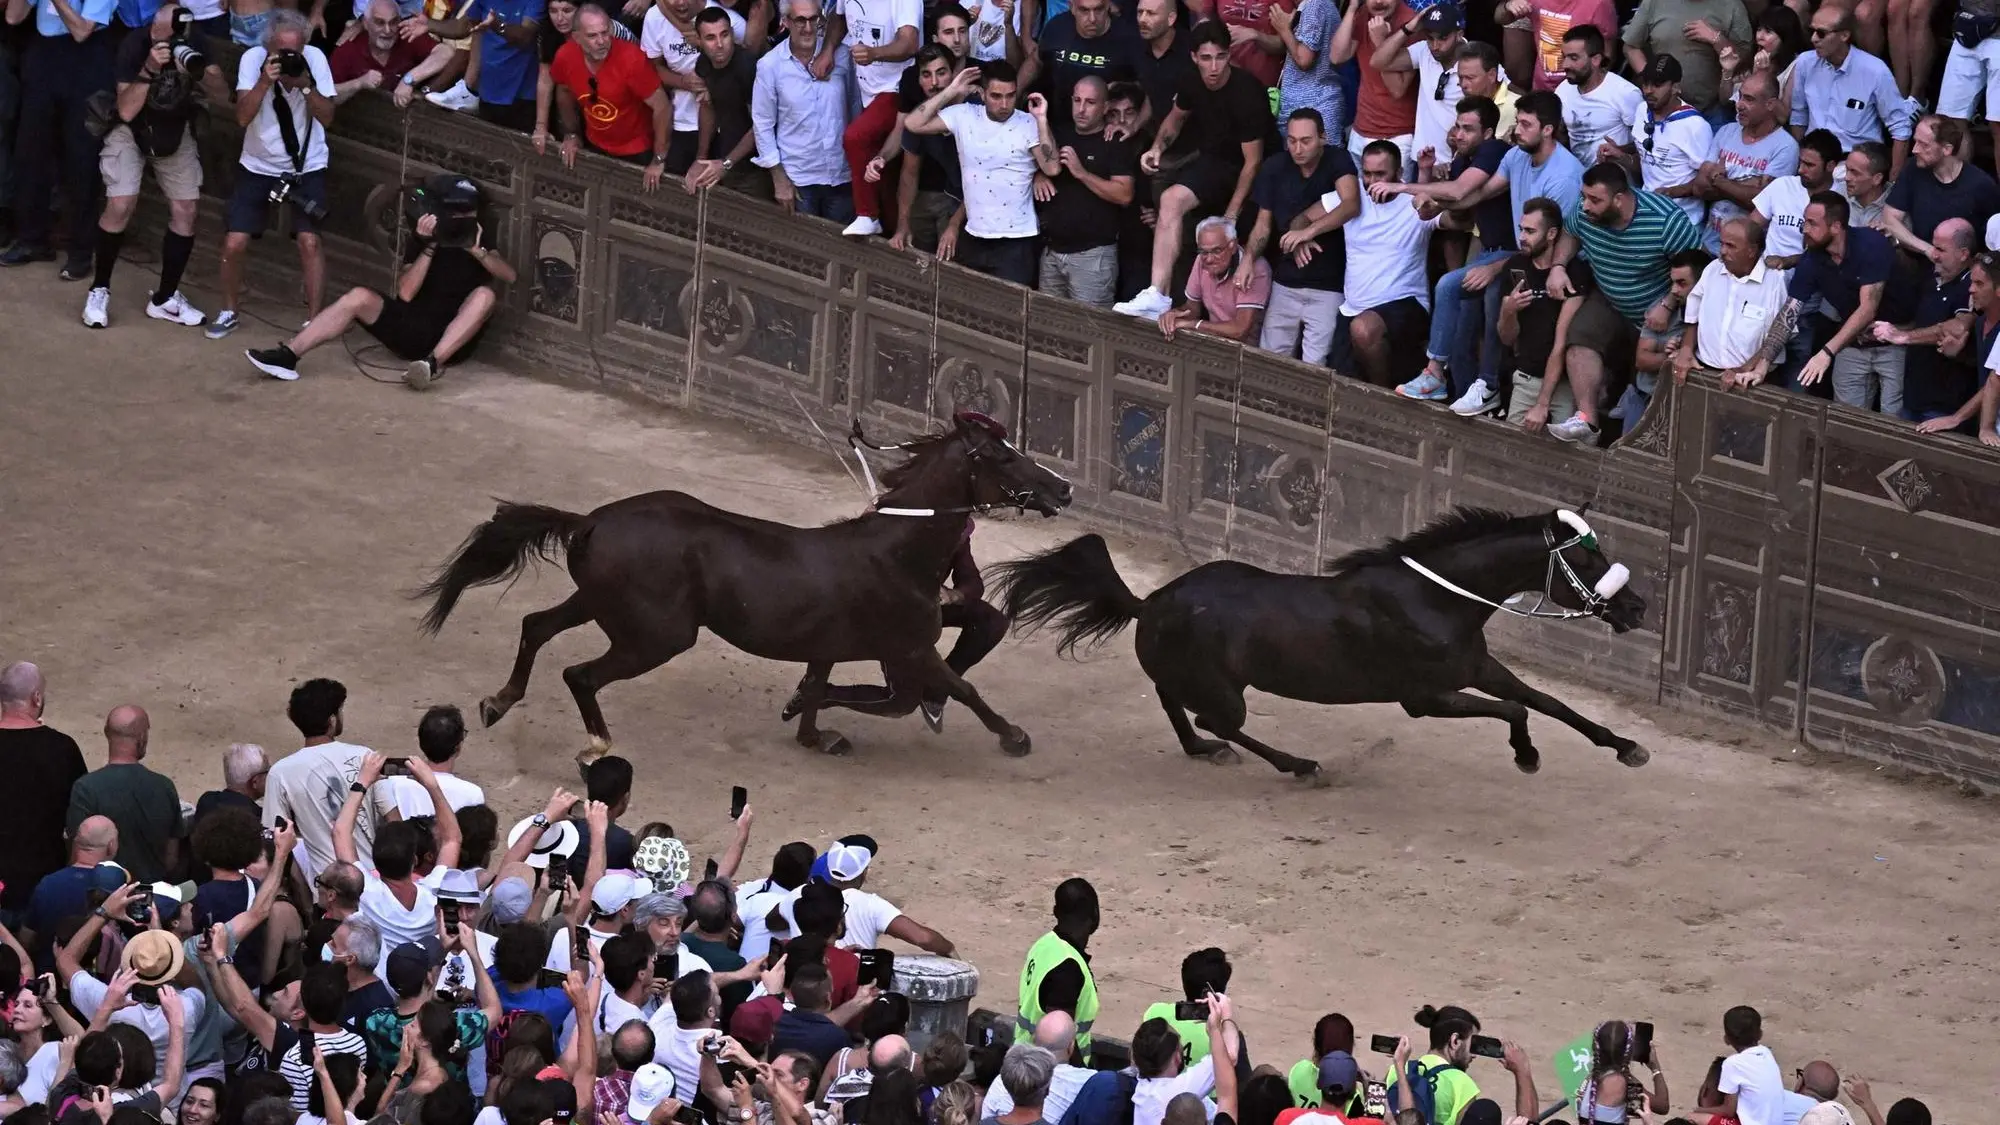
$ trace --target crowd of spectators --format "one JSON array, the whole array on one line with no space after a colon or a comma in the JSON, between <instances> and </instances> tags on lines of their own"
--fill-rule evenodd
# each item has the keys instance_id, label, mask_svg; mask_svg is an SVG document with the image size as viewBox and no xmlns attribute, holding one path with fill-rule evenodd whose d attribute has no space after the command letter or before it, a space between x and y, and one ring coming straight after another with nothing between
<instances>
[{"instance_id":1,"label":"crowd of spectators","mask_svg":"<svg viewBox=\"0 0 2000 1125\"><path fill-rule=\"evenodd\" d=\"M233 330L244 262L276 203L289 203L308 320L321 314L326 132L341 104L370 90L420 114L459 110L532 135L536 151L571 164L584 149L630 163L645 190L726 188L1053 294L1278 352L1472 416L1488 415L1568 441L1604 442L1638 419L1663 374L1716 373L1727 387L1769 382L1999 445L1991 356L2000 320L1967 294L1999 235L2000 187L1975 152L1975 115L2000 139L2000 9L1990 0L1640 0L1205 0L625 0L315 0L302 12L290 0L6 0L10 35L0 54L0 205L14 231L1 265L64 259L61 278L92 278L84 323L109 324L111 276L148 165L173 207L147 315L224 335ZM190 122L196 97L232 103L246 134L229 208L218 312L204 314L182 292L202 171ZM297 355L357 322L425 366L411 381L426 382L477 333L410 332L399 308L377 332L374 304L358 297L332 325L251 357L277 377L294 377ZM1713 299L1729 277L1788 294L1775 308ZM1737 220L1758 262L1739 274L1716 259ZM244 46L231 84L218 66L221 40ZM1364 168L1375 144L1396 149L1382 178ZM461 285L430 319L469 308ZM1530 213L1553 255L1527 250ZM1685 293L1669 280L1676 260L1696 278Z\"/></svg>"},{"instance_id":2,"label":"crowd of spectators","mask_svg":"<svg viewBox=\"0 0 2000 1125\"><path fill-rule=\"evenodd\" d=\"M582 794L555 789L542 810L504 830L480 785L465 774L465 725L456 707L434 706L421 717L409 756L384 756L348 738L340 683L309 679L292 691L287 710L301 746L281 759L245 743L223 752L220 786L185 804L175 781L146 765L151 720L139 706L117 706L104 720L104 762L92 770L75 740L43 722L47 688L32 663L0 667L0 746L15 800L0 828L0 1119L12 1125L670 1125L1520 1125L1528 1120L1599 1125L1931 1125L1925 1105L1906 1097L1883 1114L1864 1080L1843 1082L1831 1063L1813 1060L1785 1080L1753 1008L1730 1008L1719 1022L1724 1045L1690 1097L1646 1023L1610 1021L1556 1052L1560 1091L1538 1091L1526 1048L1494 1037L1463 1007L1423 1007L1413 1032L1369 1035L1365 1052L1345 1015L1322 1016L1297 1062L1282 1045L1257 1065L1227 995L1234 968L1223 949L1199 948L1181 961L1181 992L1151 1005L1121 1056L1107 1049L1090 949L1101 919L1095 887L1074 877L1055 888L1052 927L1027 950L1012 1018L967 1032L914 1023L888 943L950 957L955 944L867 887L883 847L865 834L778 846L763 877L741 874L755 814L739 794L728 847L700 870L670 824L636 816L633 764L611 755L585 766ZM1523 255L1551 270L1560 216L1541 200L1528 207ZM1395 184L1396 146L1375 140L1362 155L1369 185ZM1724 267L1739 277L1747 222L1724 228ZM1505 338L1533 333L1518 296L1503 304ZM1204 224L1200 256L1225 244Z\"/></svg>"}]
</instances>

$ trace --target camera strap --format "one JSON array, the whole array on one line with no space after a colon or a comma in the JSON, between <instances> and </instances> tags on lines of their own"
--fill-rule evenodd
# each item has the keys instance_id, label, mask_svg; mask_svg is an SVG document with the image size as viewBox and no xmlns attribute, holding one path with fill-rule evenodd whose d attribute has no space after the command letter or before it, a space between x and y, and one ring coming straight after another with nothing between
<instances>
[{"instance_id":1,"label":"camera strap","mask_svg":"<svg viewBox=\"0 0 2000 1125\"><path fill-rule=\"evenodd\" d=\"M314 121L308 104L303 144L292 118L292 104L287 90L280 88L278 92L278 102L272 107L278 123L282 143L293 166L295 173L304 173L306 160L306 144L310 141Z\"/></svg>"}]
</instances>

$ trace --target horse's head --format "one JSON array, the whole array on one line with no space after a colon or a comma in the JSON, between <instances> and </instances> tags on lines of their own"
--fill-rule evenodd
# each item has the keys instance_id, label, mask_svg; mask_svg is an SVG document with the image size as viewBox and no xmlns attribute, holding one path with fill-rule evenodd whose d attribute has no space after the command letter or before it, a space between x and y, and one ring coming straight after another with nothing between
<instances>
[{"instance_id":1,"label":"horse's head","mask_svg":"<svg viewBox=\"0 0 2000 1125\"><path fill-rule=\"evenodd\" d=\"M977 509L1016 507L1055 516L1071 502L1073 488L1066 478L1042 466L1012 444L1003 425L987 415L971 411L955 412L949 431L924 443L930 456L957 461L955 467L971 493L965 502ZM938 480L947 474L948 466L940 462Z\"/></svg>"},{"instance_id":2,"label":"horse's head","mask_svg":"<svg viewBox=\"0 0 2000 1125\"><path fill-rule=\"evenodd\" d=\"M1603 619L1617 634L1626 632L1642 624L1647 602L1627 587L1630 572L1623 564L1611 562L1601 551L1596 536L1580 512L1559 508L1549 516L1547 533L1557 564L1556 570L1567 580L1552 581L1549 594L1556 603L1571 610L1592 612Z\"/></svg>"}]
</instances>

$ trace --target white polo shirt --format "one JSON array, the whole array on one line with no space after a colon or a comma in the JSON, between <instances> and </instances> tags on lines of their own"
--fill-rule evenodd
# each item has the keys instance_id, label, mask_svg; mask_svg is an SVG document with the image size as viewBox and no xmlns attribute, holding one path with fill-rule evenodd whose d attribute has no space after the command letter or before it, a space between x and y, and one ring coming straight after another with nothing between
<instances>
[{"instance_id":1,"label":"white polo shirt","mask_svg":"<svg viewBox=\"0 0 2000 1125\"><path fill-rule=\"evenodd\" d=\"M1620 146L1632 143L1631 124L1635 115L1645 112L1644 97L1636 86L1616 74L1606 73L1596 88L1588 93L1581 91L1573 81L1563 81L1556 90L1569 136L1571 151L1586 168L1597 164L1600 142L1607 139Z\"/></svg>"},{"instance_id":2,"label":"white polo shirt","mask_svg":"<svg viewBox=\"0 0 2000 1125\"><path fill-rule=\"evenodd\" d=\"M1637 151L1644 187L1654 191L1690 182L1709 155L1714 143L1714 129L1695 108L1684 106L1661 120L1654 119L1650 108L1642 104L1629 125ZM1706 219L1706 203L1702 200L1693 196L1674 199L1699 231Z\"/></svg>"},{"instance_id":3,"label":"white polo shirt","mask_svg":"<svg viewBox=\"0 0 2000 1125\"><path fill-rule=\"evenodd\" d=\"M1686 299L1684 319L1696 327L1696 361L1703 367L1720 370L1742 366L1754 358L1788 298L1789 271L1769 269L1761 256L1746 277L1731 274L1720 258L1710 262Z\"/></svg>"}]
</instances>

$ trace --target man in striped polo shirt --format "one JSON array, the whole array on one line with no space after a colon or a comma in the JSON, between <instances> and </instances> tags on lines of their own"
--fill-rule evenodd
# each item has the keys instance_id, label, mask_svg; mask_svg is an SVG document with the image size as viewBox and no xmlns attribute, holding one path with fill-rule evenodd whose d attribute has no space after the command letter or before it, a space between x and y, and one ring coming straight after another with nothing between
<instances>
[{"instance_id":1,"label":"man in striped polo shirt","mask_svg":"<svg viewBox=\"0 0 2000 1125\"><path fill-rule=\"evenodd\" d=\"M1595 165L1583 173L1581 201L1565 217L1566 234L1557 257L1565 262L1579 251L1590 264L1596 287L1575 314L1564 358L1577 409L1573 417L1549 428L1550 435L1567 442L1595 442L1607 373L1629 372L1636 347L1636 332L1647 312L1670 287L1670 259L1680 251L1700 245L1700 236L1684 211L1672 199L1634 188L1623 168L1608 162ZM1570 287L1559 266L1549 277L1551 295L1565 295Z\"/></svg>"}]
</instances>

